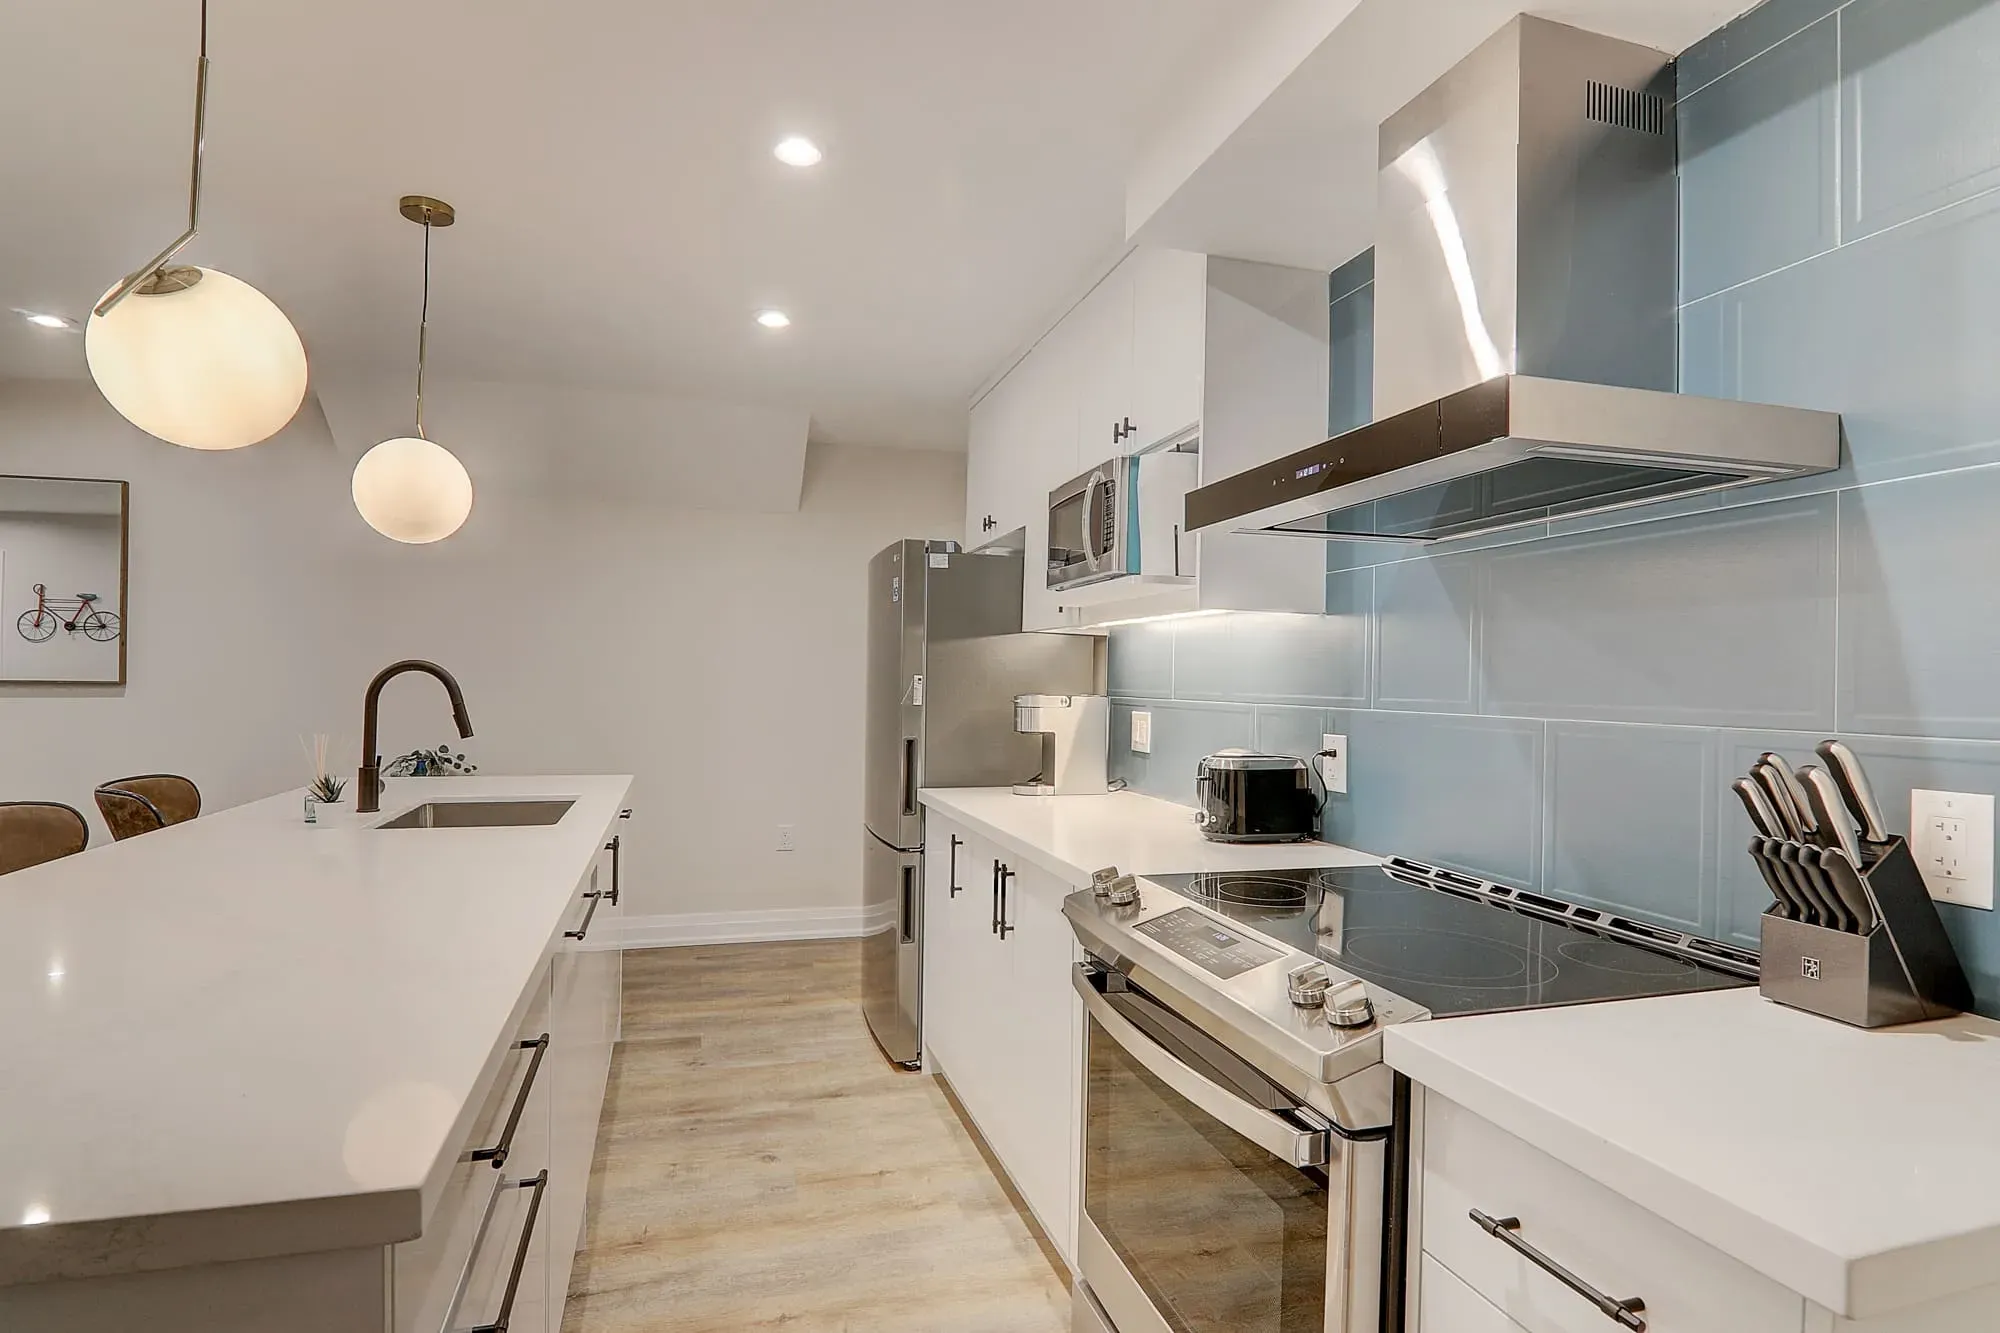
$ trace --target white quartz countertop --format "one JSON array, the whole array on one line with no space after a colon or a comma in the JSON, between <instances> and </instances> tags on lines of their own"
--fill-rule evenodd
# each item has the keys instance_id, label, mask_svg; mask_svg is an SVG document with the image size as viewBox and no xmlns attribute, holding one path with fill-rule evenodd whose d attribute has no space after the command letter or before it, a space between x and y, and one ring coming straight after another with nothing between
<instances>
[{"instance_id":1,"label":"white quartz countertop","mask_svg":"<svg viewBox=\"0 0 2000 1333\"><path fill-rule=\"evenodd\" d=\"M1206 840L1193 823L1192 809L1131 791L1087 796L1019 796L1007 788L932 788L920 793L924 804L1076 886L1087 886L1092 871L1112 865L1134 875L1376 864L1381 858L1330 843L1228 844Z\"/></svg>"},{"instance_id":2,"label":"white quartz countertop","mask_svg":"<svg viewBox=\"0 0 2000 1333\"><path fill-rule=\"evenodd\" d=\"M347 813L327 828L302 823L302 792L284 794L0 878L0 1285L244 1257L387 1243L415 1236L422 1223L421 1187L443 1154L456 1152L453 1130L631 784L627 776L390 780L378 816ZM577 804L553 827L381 830L373 826L422 800L571 797Z\"/></svg>"},{"instance_id":3,"label":"white quartz countertop","mask_svg":"<svg viewBox=\"0 0 2000 1333\"><path fill-rule=\"evenodd\" d=\"M1751 989L1434 1021L1390 1028L1383 1043L1388 1064L1838 1315L1860 1319L2000 1282L2000 1143L1990 1111L2000 1104L2000 1024L1973 1016L1869 1033L1767 1002Z\"/></svg>"}]
</instances>

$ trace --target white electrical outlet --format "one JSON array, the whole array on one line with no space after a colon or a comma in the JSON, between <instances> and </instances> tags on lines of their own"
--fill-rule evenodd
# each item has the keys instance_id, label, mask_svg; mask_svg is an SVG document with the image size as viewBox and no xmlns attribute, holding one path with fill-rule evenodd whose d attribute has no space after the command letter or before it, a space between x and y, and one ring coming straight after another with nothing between
<instances>
[{"instance_id":1,"label":"white electrical outlet","mask_svg":"<svg viewBox=\"0 0 2000 1333\"><path fill-rule=\"evenodd\" d=\"M1151 711L1135 710L1131 716L1130 748L1133 753L1151 754Z\"/></svg>"},{"instance_id":2,"label":"white electrical outlet","mask_svg":"<svg viewBox=\"0 0 2000 1333\"><path fill-rule=\"evenodd\" d=\"M1911 795L1911 850L1933 900L1992 911L1994 904L1994 841L1995 799L1993 795L1912 790Z\"/></svg>"},{"instance_id":3,"label":"white electrical outlet","mask_svg":"<svg viewBox=\"0 0 2000 1333\"><path fill-rule=\"evenodd\" d=\"M1317 761L1327 790L1330 794L1346 794L1348 790L1348 740L1345 735L1323 734L1321 749L1327 754Z\"/></svg>"},{"instance_id":4,"label":"white electrical outlet","mask_svg":"<svg viewBox=\"0 0 2000 1333\"><path fill-rule=\"evenodd\" d=\"M788 825L780 825L777 829L776 850L780 852L790 852L796 850L794 826Z\"/></svg>"}]
</instances>

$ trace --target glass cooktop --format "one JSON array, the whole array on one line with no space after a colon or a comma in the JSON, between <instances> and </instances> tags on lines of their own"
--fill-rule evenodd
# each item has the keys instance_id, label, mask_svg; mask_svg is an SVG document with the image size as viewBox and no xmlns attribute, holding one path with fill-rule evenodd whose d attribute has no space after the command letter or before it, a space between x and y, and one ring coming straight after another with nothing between
<instances>
[{"instance_id":1,"label":"glass cooktop","mask_svg":"<svg viewBox=\"0 0 2000 1333\"><path fill-rule=\"evenodd\" d=\"M1752 953L1410 862L1395 861L1383 866L1150 876L1146 878L1288 947L1323 958L1336 967L1444 1016L1646 997L1745 986L1755 981L1757 957Z\"/></svg>"}]
</instances>

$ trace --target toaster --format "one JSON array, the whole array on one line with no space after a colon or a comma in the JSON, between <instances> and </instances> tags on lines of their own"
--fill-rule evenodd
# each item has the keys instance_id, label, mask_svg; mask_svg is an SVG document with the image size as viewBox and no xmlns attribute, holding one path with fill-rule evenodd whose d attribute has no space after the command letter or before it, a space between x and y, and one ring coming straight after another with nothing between
<instances>
[{"instance_id":1,"label":"toaster","mask_svg":"<svg viewBox=\"0 0 2000 1333\"><path fill-rule=\"evenodd\" d=\"M1227 749L1201 759L1196 770L1196 823L1204 837L1214 841L1234 843L1261 843L1315 840L1322 801L1315 795L1307 763L1296 757Z\"/></svg>"}]
</instances>

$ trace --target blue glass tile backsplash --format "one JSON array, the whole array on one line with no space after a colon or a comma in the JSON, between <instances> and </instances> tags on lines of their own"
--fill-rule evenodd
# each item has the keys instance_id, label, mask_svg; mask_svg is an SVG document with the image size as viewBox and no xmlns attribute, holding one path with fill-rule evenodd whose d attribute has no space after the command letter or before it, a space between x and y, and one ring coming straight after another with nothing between
<instances>
[{"instance_id":1,"label":"blue glass tile backsplash","mask_svg":"<svg viewBox=\"0 0 2000 1333\"><path fill-rule=\"evenodd\" d=\"M1325 616L1235 615L1120 628L1110 638L1114 770L1137 790L1190 803L1195 758L1231 744L1309 755L1328 731L1350 737L1350 794L1329 801L1326 836L1379 853L1403 853L1754 947L1767 894L1742 849L1750 831L1727 785L1767 748L1804 762L1819 739L1839 733L1867 760L1893 826L1904 832L1912 786L2000 793L2000 80L2000 0L1770 0L1686 52L1679 63L1682 164L1682 386L1684 391L1842 411L1849 457L1837 473L1411 554L1397 548L1331 546ZM1334 431L1367 419L1374 273L1366 255L1335 275ZM1985 1012L2000 1017L2000 915L1944 906ZM1153 753L1129 753L1133 710L1153 713Z\"/></svg>"}]
</instances>

